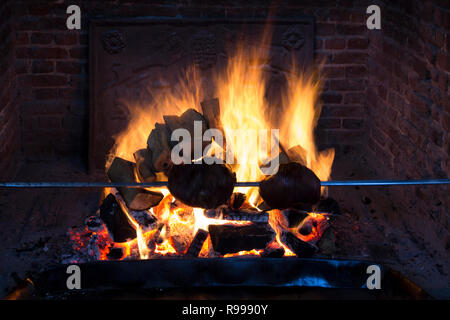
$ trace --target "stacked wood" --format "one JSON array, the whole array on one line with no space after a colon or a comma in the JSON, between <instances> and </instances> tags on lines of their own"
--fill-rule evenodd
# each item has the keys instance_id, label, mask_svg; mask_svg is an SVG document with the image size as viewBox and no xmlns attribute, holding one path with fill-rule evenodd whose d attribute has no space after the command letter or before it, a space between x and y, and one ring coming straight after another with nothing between
<instances>
[{"instance_id":1,"label":"stacked wood","mask_svg":"<svg viewBox=\"0 0 450 320\"><path fill-rule=\"evenodd\" d=\"M196 143L202 147L201 151L203 152L203 147L206 146L206 142L203 141L203 134L207 129L207 124L205 120L201 114L194 109L189 109L180 116L171 115L163 117L167 128L169 133L169 138L174 130L179 129L184 129L190 132L191 140L191 159L195 159L194 151L194 147ZM195 134L194 129L195 122L201 122L201 135ZM179 142L170 141L171 148Z\"/></svg>"},{"instance_id":2,"label":"stacked wood","mask_svg":"<svg viewBox=\"0 0 450 320\"><path fill-rule=\"evenodd\" d=\"M126 242L135 238L136 238L136 231L123 210L117 200L113 194L109 194L104 200L100 208L100 217L105 224L113 241L116 242Z\"/></svg>"},{"instance_id":3,"label":"stacked wood","mask_svg":"<svg viewBox=\"0 0 450 320\"><path fill-rule=\"evenodd\" d=\"M223 131L220 117L220 107L219 100L216 98L212 98L214 99L206 100L201 102L201 106L203 115L206 120L209 129L217 129L221 131Z\"/></svg>"},{"instance_id":4,"label":"stacked wood","mask_svg":"<svg viewBox=\"0 0 450 320\"><path fill-rule=\"evenodd\" d=\"M240 251L256 249L263 249L275 238L275 233L268 224L253 223L249 225L209 225L208 229L212 243L213 249L220 254L235 253Z\"/></svg>"},{"instance_id":5,"label":"stacked wood","mask_svg":"<svg viewBox=\"0 0 450 320\"><path fill-rule=\"evenodd\" d=\"M147 143L148 148L151 152L151 157L152 169L157 172L163 172L167 173L170 168L172 164L171 157L171 149L169 145L170 137L170 133L168 127L164 124L156 123L154 128L151 132L148 138Z\"/></svg>"},{"instance_id":6,"label":"stacked wood","mask_svg":"<svg viewBox=\"0 0 450 320\"><path fill-rule=\"evenodd\" d=\"M140 149L133 154L136 164L136 172L141 182L152 182L156 180L156 175L153 171L152 166L153 168L152 161L152 153L150 150L146 149Z\"/></svg>"},{"instance_id":7,"label":"stacked wood","mask_svg":"<svg viewBox=\"0 0 450 320\"><path fill-rule=\"evenodd\" d=\"M262 198L271 208L283 209L295 206L295 204L300 203L315 204L320 198L320 191L321 183L317 176L308 168L298 163L291 162L287 164L281 164L277 173L264 179L260 184L259 191Z\"/></svg>"},{"instance_id":8,"label":"stacked wood","mask_svg":"<svg viewBox=\"0 0 450 320\"><path fill-rule=\"evenodd\" d=\"M158 204L162 200L163 196L161 193L149 191L142 188L120 187L118 189L128 208L132 210L145 210ZM135 164L131 162L118 157L116 157L109 168L107 174L111 181L117 183L136 183L135 174Z\"/></svg>"},{"instance_id":9,"label":"stacked wood","mask_svg":"<svg viewBox=\"0 0 450 320\"><path fill-rule=\"evenodd\" d=\"M208 232L206 230L200 229L199 229L193 239L185 255L189 257L198 257L204 243L208 236Z\"/></svg>"},{"instance_id":10,"label":"stacked wood","mask_svg":"<svg viewBox=\"0 0 450 320\"><path fill-rule=\"evenodd\" d=\"M174 165L170 171L168 177L168 189L175 198L188 205L194 207L200 207L209 209L218 207L219 205L227 203L232 194L236 180L235 174L231 172L230 168L223 164L214 163L210 165L203 163L196 163L194 164L186 164Z\"/></svg>"},{"instance_id":11,"label":"stacked wood","mask_svg":"<svg viewBox=\"0 0 450 320\"><path fill-rule=\"evenodd\" d=\"M281 236L280 238L283 243L299 257L304 258L310 257L315 253L317 252L317 247L307 242L303 241L290 232L286 231L284 231Z\"/></svg>"}]
</instances>

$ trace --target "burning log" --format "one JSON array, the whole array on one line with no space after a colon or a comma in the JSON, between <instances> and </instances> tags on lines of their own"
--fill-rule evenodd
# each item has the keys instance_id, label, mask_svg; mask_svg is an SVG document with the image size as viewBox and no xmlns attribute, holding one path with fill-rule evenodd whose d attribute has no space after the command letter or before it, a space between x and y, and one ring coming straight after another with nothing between
<instances>
[{"instance_id":1,"label":"burning log","mask_svg":"<svg viewBox=\"0 0 450 320\"><path fill-rule=\"evenodd\" d=\"M283 257L285 252L284 248L280 246L278 247L270 245L268 245L263 251L261 254L261 257L266 258L279 258Z\"/></svg>"},{"instance_id":2,"label":"burning log","mask_svg":"<svg viewBox=\"0 0 450 320\"><path fill-rule=\"evenodd\" d=\"M235 253L240 251L256 249L263 249L275 238L275 233L268 224L253 223L249 225L209 225L208 229L214 250L220 254Z\"/></svg>"},{"instance_id":3,"label":"burning log","mask_svg":"<svg viewBox=\"0 0 450 320\"><path fill-rule=\"evenodd\" d=\"M299 163L303 165L306 165L306 161L307 151L299 145L292 147L286 151L286 154L289 159L290 162L295 162Z\"/></svg>"},{"instance_id":4,"label":"burning log","mask_svg":"<svg viewBox=\"0 0 450 320\"><path fill-rule=\"evenodd\" d=\"M232 194L236 180L235 174L233 174L227 165L214 163L210 165L203 163L196 164L188 164L174 165L170 171L168 177L168 188L173 196L182 202L192 207L215 208L222 204L226 204Z\"/></svg>"},{"instance_id":5,"label":"burning log","mask_svg":"<svg viewBox=\"0 0 450 320\"><path fill-rule=\"evenodd\" d=\"M189 257L198 257L204 243L208 236L208 232L206 230L200 229L199 229L196 234L189 247L185 255Z\"/></svg>"},{"instance_id":6,"label":"burning log","mask_svg":"<svg viewBox=\"0 0 450 320\"><path fill-rule=\"evenodd\" d=\"M152 169L152 154L150 150L146 149L141 149L137 151L133 154L133 155L136 162L136 172L141 182L151 182L156 180L156 176Z\"/></svg>"},{"instance_id":7,"label":"burning log","mask_svg":"<svg viewBox=\"0 0 450 320\"><path fill-rule=\"evenodd\" d=\"M317 247L307 242L305 242L301 240L293 234L291 232L285 231L283 231L281 237L281 241L291 250L299 257L304 257L302 258L310 257L315 253L318 251Z\"/></svg>"},{"instance_id":8,"label":"burning log","mask_svg":"<svg viewBox=\"0 0 450 320\"><path fill-rule=\"evenodd\" d=\"M239 209L244 203L246 199L246 195L242 193L236 192L234 193L233 193L230 199L229 204L230 207L235 210Z\"/></svg>"},{"instance_id":9,"label":"burning log","mask_svg":"<svg viewBox=\"0 0 450 320\"><path fill-rule=\"evenodd\" d=\"M223 209L222 212L222 219L226 220L239 221L249 221L254 222L267 223L269 220L269 214L266 212L261 212L241 209L237 210Z\"/></svg>"},{"instance_id":10,"label":"burning log","mask_svg":"<svg viewBox=\"0 0 450 320\"><path fill-rule=\"evenodd\" d=\"M286 221L286 227L289 228L297 227L305 218L309 216L307 212L290 208L285 210L281 211Z\"/></svg>"},{"instance_id":11,"label":"burning log","mask_svg":"<svg viewBox=\"0 0 450 320\"><path fill-rule=\"evenodd\" d=\"M308 168L298 163L293 162L286 164L281 164L277 173L261 181L259 189L260 195L271 208L275 208L282 209L292 207L298 203L315 204L320 198L320 188L321 186L319 178Z\"/></svg>"},{"instance_id":12,"label":"burning log","mask_svg":"<svg viewBox=\"0 0 450 320\"><path fill-rule=\"evenodd\" d=\"M117 200L113 194L109 194L104 200L100 208L100 217L105 224L114 242L126 242L135 238L136 238L136 231L123 210Z\"/></svg>"},{"instance_id":13,"label":"burning log","mask_svg":"<svg viewBox=\"0 0 450 320\"><path fill-rule=\"evenodd\" d=\"M191 159L194 159L194 153L193 153L195 142L199 143L203 147L207 145L203 141L203 134L207 129L207 125L205 120L201 114L194 109L189 109L180 116L171 115L163 117L168 130L169 136L177 129L183 129L188 130L192 139L191 152ZM196 121L201 123L201 136L197 136L194 131ZM176 142L170 142L173 147ZM197 142L196 139L200 139Z\"/></svg>"},{"instance_id":14,"label":"burning log","mask_svg":"<svg viewBox=\"0 0 450 320\"><path fill-rule=\"evenodd\" d=\"M216 98L208 100L206 100L201 102L201 106L203 115L208 125L208 128L212 128L217 129L222 131L222 127L220 117L220 107L219 100Z\"/></svg>"},{"instance_id":15,"label":"burning log","mask_svg":"<svg viewBox=\"0 0 450 320\"><path fill-rule=\"evenodd\" d=\"M153 170L157 172L162 172L167 173L170 168L172 164L171 157L171 151L169 144L170 138L170 133L168 127L164 124L156 123L154 128L151 132L148 138L147 143L148 148L151 152L151 161Z\"/></svg>"},{"instance_id":16,"label":"burning log","mask_svg":"<svg viewBox=\"0 0 450 320\"><path fill-rule=\"evenodd\" d=\"M145 210L158 204L162 200L163 196L161 193L153 192L140 188L119 187L118 189L124 200L128 208L132 210ZM113 161L107 173L108 176L112 182L135 183L136 181L134 172L135 166L132 162L116 157Z\"/></svg>"}]
</instances>

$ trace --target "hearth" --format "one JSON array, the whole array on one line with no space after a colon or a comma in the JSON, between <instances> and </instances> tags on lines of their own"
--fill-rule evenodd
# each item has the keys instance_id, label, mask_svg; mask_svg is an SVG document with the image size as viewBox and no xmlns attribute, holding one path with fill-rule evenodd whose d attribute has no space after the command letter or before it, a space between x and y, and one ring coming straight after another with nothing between
<instances>
[{"instance_id":1,"label":"hearth","mask_svg":"<svg viewBox=\"0 0 450 320\"><path fill-rule=\"evenodd\" d=\"M0 92L0 123L5 124L0 136L7 165L0 163L5 176L0 183L4 246L1 250L6 271L0 279L2 293L13 292L8 298L74 299L134 295L145 298L196 296L218 298L240 293L245 297L306 297L334 298L345 291L349 298L430 298L412 279L435 297L448 297L448 265L448 199L448 86L447 9L431 0L411 10L381 2L382 30L366 28L366 4L287 4L287 10L266 5L263 11L247 6L175 4L141 6L142 14L126 4L130 14L107 11L99 15L93 4L83 4L83 29L67 31L50 22L66 15L60 4L48 11L27 8L21 15L20 6L8 0L0 9L6 11L6 58L5 90ZM68 266L78 265L83 275L80 291L67 288ZM381 290L373 289L368 280L373 272L380 274ZM32 29L39 16L44 30ZM13 279L20 286L13 289Z\"/></svg>"}]
</instances>

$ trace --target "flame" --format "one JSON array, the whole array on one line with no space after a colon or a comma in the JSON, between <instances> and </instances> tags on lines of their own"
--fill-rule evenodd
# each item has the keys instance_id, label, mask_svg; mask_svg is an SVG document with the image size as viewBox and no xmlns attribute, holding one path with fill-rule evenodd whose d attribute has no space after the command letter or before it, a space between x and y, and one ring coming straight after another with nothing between
<instances>
[{"instance_id":1,"label":"flame","mask_svg":"<svg viewBox=\"0 0 450 320\"><path fill-rule=\"evenodd\" d=\"M220 152L225 161L234 160L232 167L238 181L259 181L265 177L259 165L278 154L271 138L271 129L279 130L280 151L300 146L302 152L296 156L323 181L329 179L334 156L334 149L319 151L314 140L314 132L321 110L320 100L321 84L319 73L306 72L293 63L291 69L285 74L286 86L280 89L281 106L267 100L268 83L267 72L268 66L264 61L268 60L271 37L270 27L265 29L258 45L250 47L245 41L237 42L234 51L230 51L228 62L225 68L207 79L202 77L195 67L189 68L176 84L156 92L149 83L147 90L152 99L144 105L126 96L121 103L129 115L129 126L115 137L115 143L105 163L108 168L114 157L120 157L134 162L133 153L142 148L146 148L148 136L157 123L164 123L163 115L179 115L189 108L198 109L202 100L212 98L210 91L220 100L220 117L226 143L223 150L214 140L210 153L220 157ZM179 206L166 187L150 189L163 193L163 201L149 211L158 219L159 227L148 232L144 232L125 207L123 209L136 231L136 239L123 244L113 244L124 249L124 256L129 256L137 250L141 259L148 259L154 254L182 254L180 241L192 239L199 229L207 230L210 224L251 224L247 221L231 221L209 218L204 215L204 209ZM296 255L283 244L280 238L282 231L287 229L282 222L282 213L278 210L271 210L269 214L269 224L276 232L276 237L272 245L284 247L286 256ZM303 236L295 230L289 230L305 241L315 241L321 234L326 217L320 214L310 213L318 226L311 235ZM246 193L247 207L256 207L261 200L256 187L250 188L235 188L235 192ZM211 240L209 236L201 248L200 256L209 256L212 248ZM251 250L223 256L260 255L263 250ZM202 90L204 82L208 80L214 89L207 92ZM100 250L101 259L106 259L107 248ZM261 143L262 135L270 142L268 147ZM160 173L157 180L163 179L164 175ZM167 82L162 77L159 82ZM105 195L111 190L105 190Z\"/></svg>"}]
</instances>

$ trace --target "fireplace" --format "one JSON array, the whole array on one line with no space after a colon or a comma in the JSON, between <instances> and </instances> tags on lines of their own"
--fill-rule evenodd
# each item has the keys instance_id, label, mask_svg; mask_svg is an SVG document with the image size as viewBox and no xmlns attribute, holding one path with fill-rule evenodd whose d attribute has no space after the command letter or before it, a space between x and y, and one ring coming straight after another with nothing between
<instances>
[{"instance_id":1,"label":"fireplace","mask_svg":"<svg viewBox=\"0 0 450 320\"><path fill-rule=\"evenodd\" d=\"M31 278L38 289L61 293L66 264L78 264L89 278L82 286L94 291L130 283L147 288L186 288L190 285L164 269L186 270L195 287L260 286L359 288L365 285L369 265L378 265L391 292L402 289L400 296L426 297L408 278L436 297L447 297L448 257L449 242L447 185L385 186L326 186L319 181L389 179L448 179L448 11L442 3L430 1L411 7L380 2L382 30L369 30L366 25L368 3L287 3L285 7L241 5L147 4L127 3L114 9L95 1L82 5L83 23L81 30L65 29L65 4L36 7L8 1L0 7L4 16L1 35L5 38L2 54L1 129L3 181L34 181L83 182L85 187L45 189L0 189L6 213L1 223L6 231L3 251L7 274L2 280L5 293L11 291L15 281ZM238 159L238 151L245 155L243 163L196 165L194 170L172 162L171 153L179 141L169 139L175 129L185 129L194 137L195 123L201 123L200 134L213 127L224 134L223 161L228 153ZM260 141L244 134L231 139L229 129L246 127L252 130L279 128L278 136L268 136L269 145L277 144L279 149L263 157L251 148ZM193 141L189 160L197 162L221 154L220 149L204 154L208 140L200 141L201 153L197 153ZM245 166L251 157L258 171L271 166L274 154L280 163L272 178ZM124 271L136 273L112 283L98 275ZM272 277L266 270L288 270L280 277ZM104 188L91 188L88 182L112 183ZM242 278L220 268L254 275ZM304 186L301 199L289 197ZM160 277L145 272L147 267L165 275ZM284 185L293 176L295 188ZM272 186L282 183L287 193ZM337 269L345 275L334 278ZM195 278L200 269L204 277Z\"/></svg>"}]
</instances>

